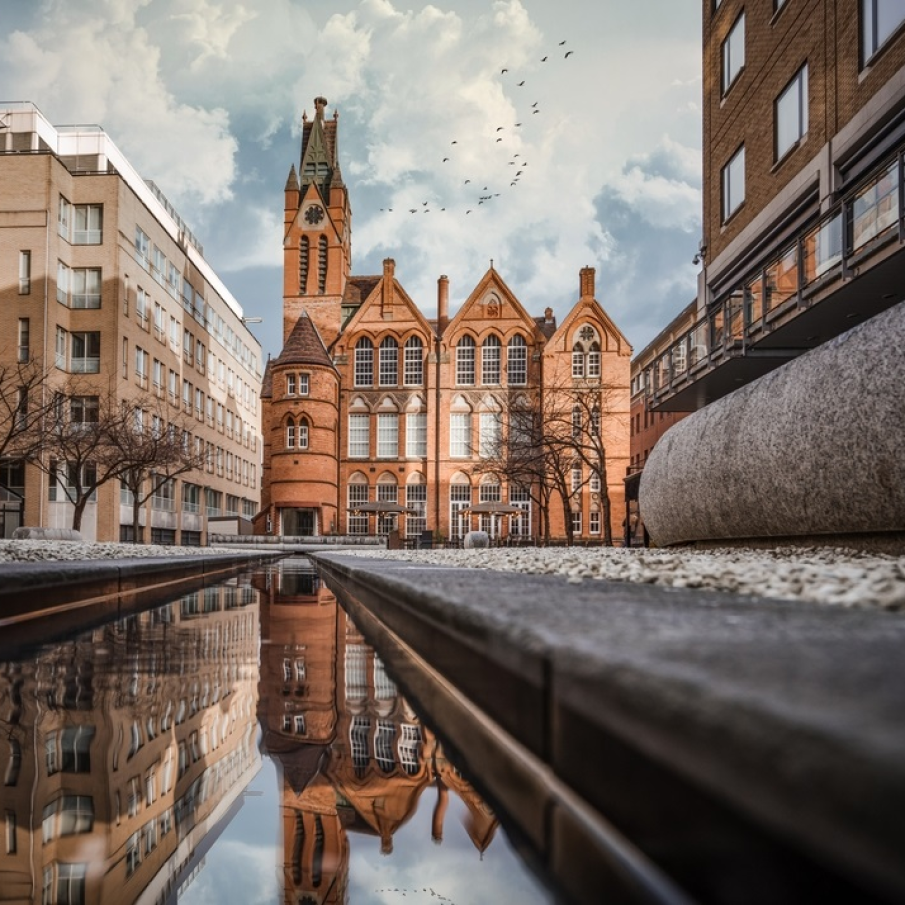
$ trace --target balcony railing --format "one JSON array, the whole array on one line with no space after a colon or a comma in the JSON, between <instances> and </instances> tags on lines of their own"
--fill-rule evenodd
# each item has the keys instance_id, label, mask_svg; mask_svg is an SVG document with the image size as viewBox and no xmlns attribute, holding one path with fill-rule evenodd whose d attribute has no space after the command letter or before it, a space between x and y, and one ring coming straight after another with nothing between
<instances>
[{"instance_id":1,"label":"balcony railing","mask_svg":"<svg viewBox=\"0 0 905 905\"><path fill-rule=\"evenodd\" d=\"M894 160L885 163L811 227L725 296L650 365L643 375L643 393L657 405L731 358L742 355L764 335L779 317L792 317L809 306L810 298L827 282L850 275L850 265L891 241L905 242L905 224L901 189L905 182L905 151L900 150Z\"/></svg>"}]
</instances>

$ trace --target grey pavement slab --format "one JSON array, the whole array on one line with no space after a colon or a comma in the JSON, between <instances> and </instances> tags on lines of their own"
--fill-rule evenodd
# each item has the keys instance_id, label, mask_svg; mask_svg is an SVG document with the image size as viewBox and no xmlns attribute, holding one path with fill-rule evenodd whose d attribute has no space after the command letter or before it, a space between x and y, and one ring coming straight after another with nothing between
<instances>
[{"instance_id":1,"label":"grey pavement slab","mask_svg":"<svg viewBox=\"0 0 905 905\"><path fill-rule=\"evenodd\" d=\"M905 889L905 615L868 609L843 609L725 594L600 581L571 584L561 577L440 567L323 552L312 556L340 598L353 597L588 803L702 901L800 901L817 893L821 901L902 901Z\"/></svg>"}]
</instances>

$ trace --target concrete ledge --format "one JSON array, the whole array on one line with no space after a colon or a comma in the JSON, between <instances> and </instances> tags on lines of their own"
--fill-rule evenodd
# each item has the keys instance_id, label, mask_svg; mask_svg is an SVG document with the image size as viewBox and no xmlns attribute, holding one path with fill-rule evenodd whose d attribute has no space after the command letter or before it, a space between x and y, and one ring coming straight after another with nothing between
<instances>
[{"instance_id":1,"label":"concrete ledge","mask_svg":"<svg viewBox=\"0 0 905 905\"><path fill-rule=\"evenodd\" d=\"M856 611L629 584L594 582L571 585L564 578L436 567L321 552L312 558L344 604L370 616L373 632L391 632L461 692L564 785L698 900L720 902L901 901L905 893L905 862L900 855L905 826L905 616L866 610ZM530 836L555 873L585 877L571 892L581 901L596 901L594 859L586 856L580 871L573 860L590 837L575 838L575 814L498 780L487 797L528 824ZM493 776L515 775L502 764L488 771ZM473 778L488 772L486 750Z\"/></svg>"},{"instance_id":2,"label":"concrete ledge","mask_svg":"<svg viewBox=\"0 0 905 905\"><path fill-rule=\"evenodd\" d=\"M280 559L288 554L282 551L251 550L233 553L147 557L75 561L55 561L3 564L0 588L0 626L48 616L60 610L83 605L101 598L131 594L159 586L167 586L175 591L184 585L201 583L207 578L220 577Z\"/></svg>"},{"instance_id":3,"label":"concrete ledge","mask_svg":"<svg viewBox=\"0 0 905 905\"><path fill-rule=\"evenodd\" d=\"M59 528L37 527L20 526L14 530L12 536L12 540L45 540L79 542L83 541L80 531L70 528Z\"/></svg>"},{"instance_id":4,"label":"concrete ledge","mask_svg":"<svg viewBox=\"0 0 905 905\"><path fill-rule=\"evenodd\" d=\"M900 350L905 346L905 302L896 306L695 413L673 426L654 447L643 470L639 491L640 511L651 537L658 546L704 540L799 537L805 535L867 535L880 538L889 533L905 531L905 458L901 445L905 432L905 407L902 403L905 368Z\"/></svg>"}]
</instances>

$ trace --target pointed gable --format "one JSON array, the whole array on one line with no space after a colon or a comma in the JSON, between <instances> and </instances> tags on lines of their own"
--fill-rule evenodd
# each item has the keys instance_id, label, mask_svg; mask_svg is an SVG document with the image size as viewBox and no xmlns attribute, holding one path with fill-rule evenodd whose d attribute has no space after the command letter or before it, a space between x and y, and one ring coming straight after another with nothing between
<instances>
[{"instance_id":1,"label":"pointed gable","mask_svg":"<svg viewBox=\"0 0 905 905\"><path fill-rule=\"evenodd\" d=\"M630 356L632 349L627 339L594 296L594 268L584 267L580 273L580 297L549 339L548 348L555 351L564 351L572 347L571 337L576 327L584 320L593 321L606 336L601 337L604 341L604 350Z\"/></svg>"},{"instance_id":2,"label":"pointed gable","mask_svg":"<svg viewBox=\"0 0 905 905\"><path fill-rule=\"evenodd\" d=\"M344 328L343 333L350 334L362 329L373 332L377 329L391 329L403 331L416 330L427 338L433 336L433 328L395 277L395 262L389 258L384 260L384 271L382 277L352 277L361 296L361 304Z\"/></svg>"},{"instance_id":3,"label":"pointed gable","mask_svg":"<svg viewBox=\"0 0 905 905\"><path fill-rule=\"evenodd\" d=\"M537 333L537 324L535 319L530 316L496 270L491 266L465 301L444 332L444 336L451 337L471 323L477 331L495 327L499 333L504 334L520 329L525 331L534 339Z\"/></svg>"}]
</instances>

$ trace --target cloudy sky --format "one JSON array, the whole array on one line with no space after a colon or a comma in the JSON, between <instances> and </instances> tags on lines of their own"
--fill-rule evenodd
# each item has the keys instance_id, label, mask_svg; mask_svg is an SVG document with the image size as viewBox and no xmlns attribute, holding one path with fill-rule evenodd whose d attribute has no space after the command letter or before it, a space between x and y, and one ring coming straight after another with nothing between
<instances>
[{"instance_id":1,"label":"cloudy sky","mask_svg":"<svg viewBox=\"0 0 905 905\"><path fill-rule=\"evenodd\" d=\"M0 80L6 100L32 100L54 124L99 123L145 178L154 179L203 243L206 255L248 314L265 320L253 328L268 354L280 348L282 191L290 165L298 162L301 115L319 94L328 98L327 115L339 110L341 166L353 205L353 272L379 274L384 257L394 257L398 280L429 317L435 313L437 277L448 274L453 313L492 262L532 315L550 305L561 319L577 298L579 268L597 267L597 297L638 352L695 295L697 268L691 263L700 237L700 0L350 0L3 0L4 29L0 38Z\"/></svg>"}]
</instances>

